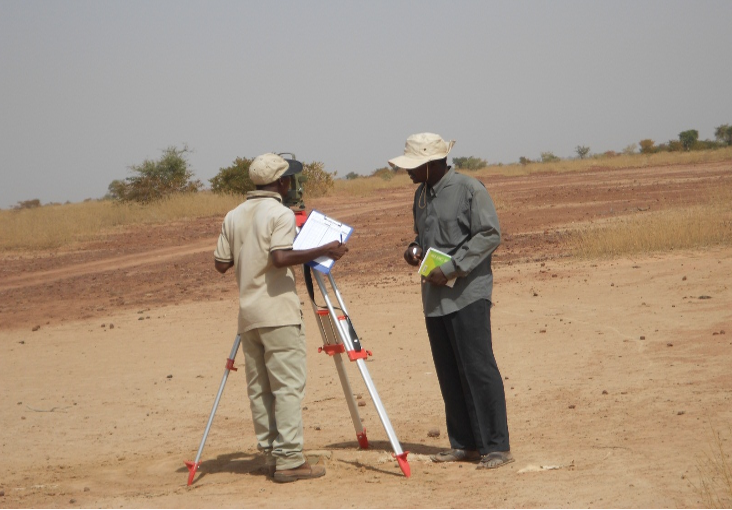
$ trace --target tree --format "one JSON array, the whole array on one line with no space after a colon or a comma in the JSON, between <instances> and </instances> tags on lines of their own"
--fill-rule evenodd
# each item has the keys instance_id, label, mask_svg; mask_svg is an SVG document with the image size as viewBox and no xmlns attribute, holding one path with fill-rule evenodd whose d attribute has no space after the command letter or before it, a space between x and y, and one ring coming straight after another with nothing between
<instances>
[{"instance_id":1,"label":"tree","mask_svg":"<svg viewBox=\"0 0 732 510\"><path fill-rule=\"evenodd\" d=\"M213 192L217 193L236 194L243 195L255 189L255 185L251 180L249 176L249 168L253 160L251 159L237 157L231 166L225 168L221 168L216 176L209 180Z\"/></svg>"},{"instance_id":2,"label":"tree","mask_svg":"<svg viewBox=\"0 0 732 510\"><path fill-rule=\"evenodd\" d=\"M554 155L553 152L548 151L550 152L542 152L541 155L541 159L542 163L548 163L553 162L560 161L560 158Z\"/></svg>"},{"instance_id":3,"label":"tree","mask_svg":"<svg viewBox=\"0 0 732 510\"><path fill-rule=\"evenodd\" d=\"M715 130L715 138L720 142L728 146L732 146L732 125L724 124L719 126Z\"/></svg>"},{"instance_id":4,"label":"tree","mask_svg":"<svg viewBox=\"0 0 732 510\"><path fill-rule=\"evenodd\" d=\"M32 199L28 200L19 201L13 208L17 210L26 209L31 209L41 207L41 201L38 199Z\"/></svg>"},{"instance_id":5,"label":"tree","mask_svg":"<svg viewBox=\"0 0 732 510\"><path fill-rule=\"evenodd\" d=\"M682 145L684 150L689 151L693 148L698 139L699 135L697 130L692 129L684 131L679 134L679 140Z\"/></svg>"},{"instance_id":6,"label":"tree","mask_svg":"<svg viewBox=\"0 0 732 510\"><path fill-rule=\"evenodd\" d=\"M640 152L643 154L651 154L656 152L655 143L652 139L644 139L639 142L640 148Z\"/></svg>"},{"instance_id":7,"label":"tree","mask_svg":"<svg viewBox=\"0 0 732 510\"><path fill-rule=\"evenodd\" d=\"M580 158L580 159L584 159L585 155L586 157L590 150L590 148L586 146L577 146L575 149L576 152Z\"/></svg>"},{"instance_id":8,"label":"tree","mask_svg":"<svg viewBox=\"0 0 732 510\"><path fill-rule=\"evenodd\" d=\"M325 170L323 162L315 162L303 165L303 175L304 179L303 189L305 197L320 197L328 194L334 187L334 177L337 172L330 173Z\"/></svg>"},{"instance_id":9,"label":"tree","mask_svg":"<svg viewBox=\"0 0 732 510\"><path fill-rule=\"evenodd\" d=\"M622 151L624 155L632 155L638 152L638 145L634 143L632 143L625 147Z\"/></svg>"},{"instance_id":10,"label":"tree","mask_svg":"<svg viewBox=\"0 0 732 510\"><path fill-rule=\"evenodd\" d=\"M533 162L531 160L523 156L522 155L519 159L519 163L522 165L526 165Z\"/></svg>"},{"instance_id":11,"label":"tree","mask_svg":"<svg viewBox=\"0 0 732 510\"><path fill-rule=\"evenodd\" d=\"M172 146L164 150L161 158L157 161L145 160L142 164L130 166L130 170L138 175L126 178L122 186L114 181L109 186L110 193L115 192L119 200L149 203L163 198L174 193L197 192L204 185L198 180L192 180L193 174L190 169L185 155L190 151L186 145L182 150Z\"/></svg>"},{"instance_id":12,"label":"tree","mask_svg":"<svg viewBox=\"0 0 732 510\"><path fill-rule=\"evenodd\" d=\"M487 160L471 156L469 157L456 157L452 159L453 165L458 169L466 170L468 171L473 170L477 170L488 166Z\"/></svg>"},{"instance_id":13,"label":"tree","mask_svg":"<svg viewBox=\"0 0 732 510\"><path fill-rule=\"evenodd\" d=\"M358 174L354 172L350 172L344 177L348 180L351 180L356 179L360 177L359 174Z\"/></svg>"}]
</instances>

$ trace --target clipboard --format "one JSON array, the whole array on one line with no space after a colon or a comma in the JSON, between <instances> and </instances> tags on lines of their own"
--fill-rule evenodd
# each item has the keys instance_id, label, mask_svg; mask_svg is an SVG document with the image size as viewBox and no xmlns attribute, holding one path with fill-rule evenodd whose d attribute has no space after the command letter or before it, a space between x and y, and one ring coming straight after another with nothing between
<instances>
[{"instance_id":1,"label":"clipboard","mask_svg":"<svg viewBox=\"0 0 732 510\"><path fill-rule=\"evenodd\" d=\"M293 245L293 250L302 250L314 248L324 245L333 241L337 241L344 243L349 239L353 231L352 227L327 216L317 210L313 210L310 214L294 240ZM335 261L324 256L307 263L310 267L323 273L329 273Z\"/></svg>"}]
</instances>

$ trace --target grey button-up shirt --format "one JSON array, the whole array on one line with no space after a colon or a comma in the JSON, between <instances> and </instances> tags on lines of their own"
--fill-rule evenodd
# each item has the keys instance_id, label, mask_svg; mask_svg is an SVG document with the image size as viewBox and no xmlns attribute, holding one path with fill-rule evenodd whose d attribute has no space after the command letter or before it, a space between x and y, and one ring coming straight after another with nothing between
<instances>
[{"instance_id":1,"label":"grey button-up shirt","mask_svg":"<svg viewBox=\"0 0 732 510\"><path fill-rule=\"evenodd\" d=\"M413 211L416 236L415 241L425 252L431 247L451 255L452 259L440 267L447 278L457 278L453 287L437 286L427 283L422 284L422 297L425 316L440 316L452 313L480 299L492 299L493 278L491 266L491 256L500 243L500 233L498 220L494 204L484 185L476 179L456 172L451 168L433 188L422 183L415 192ZM425 195L420 198L426 186Z\"/></svg>"}]
</instances>

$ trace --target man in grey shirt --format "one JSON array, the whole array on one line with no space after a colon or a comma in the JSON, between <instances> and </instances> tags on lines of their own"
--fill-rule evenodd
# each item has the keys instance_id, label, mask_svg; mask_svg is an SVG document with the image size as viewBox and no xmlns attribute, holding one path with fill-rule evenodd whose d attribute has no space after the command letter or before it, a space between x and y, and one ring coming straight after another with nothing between
<instances>
[{"instance_id":1,"label":"man in grey shirt","mask_svg":"<svg viewBox=\"0 0 732 510\"><path fill-rule=\"evenodd\" d=\"M421 133L408 137L404 154L389 161L392 166L405 169L413 181L420 184L415 193L413 211L416 238L405 251L404 258L410 265L419 266L423 256L430 247L450 255L451 259L433 270L422 282L422 298L427 330L445 408L448 435L452 449L431 456L434 462L479 461L478 469L492 469L514 461L510 451L504 386L492 349L490 318L493 278L491 267L491 256L500 243L500 231L494 204L484 185L476 179L457 173L447 165L447 156L455 141L447 143L437 134Z\"/></svg>"}]
</instances>

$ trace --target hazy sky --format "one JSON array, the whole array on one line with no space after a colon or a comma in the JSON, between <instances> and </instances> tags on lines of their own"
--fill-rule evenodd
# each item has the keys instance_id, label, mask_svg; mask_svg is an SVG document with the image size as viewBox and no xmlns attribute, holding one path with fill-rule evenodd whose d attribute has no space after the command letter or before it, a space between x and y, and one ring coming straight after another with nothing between
<instances>
[{"instance_id":1,"label":"hazy sky","mask_svg":"<svg viewBox=\"0 0 732 510\"><path fill-rule=\"evenodd\" d=\"M403 152L404 140L414 132L431 131L458 142L450 156L476 156L492 162L514 163L522 156L535 159L544 151L571 158L577 145L589 146L594 153L621 149L646 137L664 143L687 129L697 129L702 139L713 138L715 126L732 123L732 1L361 1L20 1L0 0L0 209L28 199L61 202L103 197L111 180L130 176L129 166L159 157L166 146L187 144L194 151L189 158L195 176L205 182L239 157L252 157L265 152L292 152L304 162L322 161L327 171L368 174Z\"/></svg>"}]
</instances>

